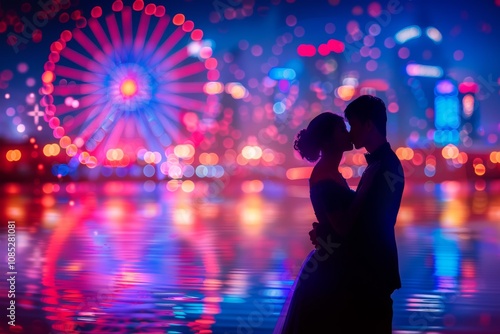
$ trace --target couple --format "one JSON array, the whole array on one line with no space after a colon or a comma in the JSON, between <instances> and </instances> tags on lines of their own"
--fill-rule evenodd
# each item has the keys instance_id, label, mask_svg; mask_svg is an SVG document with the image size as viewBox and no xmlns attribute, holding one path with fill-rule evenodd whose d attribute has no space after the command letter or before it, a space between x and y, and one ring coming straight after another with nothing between
<instances>
[{"instance_id":1,"label":"couple","mask_svg":"<svg viewBox=\"0 0 500 334\"><path fill-rule=\"evenodd\" d=\"M314 167L310 179L310 197L318 223L313 223L313 229L309 233L311 240L316 247L305 260L289 295L275 329L274 334L297 333L311 334L322 333L382 333L392 333L392 292L401 287L394 227L399 209L404 186L404 178L402 166L386 139L387 112L384 102L379 98L368 95L362 95L349 104L344 113L351 129L348 133L343 117L330 113L323 113L314 118L307 127L299 132L294 147L309 162L318 161ZM356 149L364 147L367 151L366 158L368 165L362 176L356 192L352 191L338 170L344 152L353 149L353 144Z\"/></svg>"}]
</instances>

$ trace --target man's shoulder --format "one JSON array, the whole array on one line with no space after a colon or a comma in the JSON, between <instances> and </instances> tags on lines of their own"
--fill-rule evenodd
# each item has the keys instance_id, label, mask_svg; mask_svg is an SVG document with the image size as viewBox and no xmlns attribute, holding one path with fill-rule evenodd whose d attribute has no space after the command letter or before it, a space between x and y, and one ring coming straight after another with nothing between
<instances>
[{"instance_id":1,"label":"man's shoulder","mask_svg":"<svg viewBox=\"0 0 500 334\"><path fill-rule=\"evenodd\" d=\"M384 154L381 160L382 164L385 168L401 170L402 172L402 164L400 160L396 154L392 149L386 151L386 154Z\"/></svg>"},{"instance_id":2,"label":"man's shoulder","mask_svg":"<svg viewBox=\"0 0 500 334\"><path fill-rule=\"evenodd\" d=\"M389 150L381 157L375 178L386 183L397 183L404 186L405 181L405 177L403 167L401 162L394 151Z\"/></svg>"}]
</instances>

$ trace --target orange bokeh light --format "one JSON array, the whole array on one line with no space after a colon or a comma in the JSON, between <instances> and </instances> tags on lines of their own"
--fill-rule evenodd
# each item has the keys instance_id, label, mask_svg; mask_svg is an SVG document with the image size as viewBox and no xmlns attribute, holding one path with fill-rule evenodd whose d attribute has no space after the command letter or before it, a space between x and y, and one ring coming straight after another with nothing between
<instances>
[{"instance_id":1,"label":"orange bokeh light","mask_svg":"<svg viewBox=\"0 0 500 334\"><path fill-rule=\"evenodd\" d=\"M481 176L485 174L486 170L485 166L481 163L479 164L477 164L474 168L476 175Z\"/></svg>"},{"instance_id":2,"label":"orange bokeh light","mask_svg":"<svg viewBox=\"0 0 500 334\"><path fill-rule=\"evenodd\" d=\"M219 82L208 82L204 85L203 89L206 94L211 95L219 94L223 92L223 85Z\"/></svg>"},{"instance_id":3,"label":"orange bokeh light","mask_svg":"<svg viewBox=\"0 0 500 334\"><path fill-rule=\"evenodd\" d=\"M22 155L20 150L14 149L16 150L9 150L6 154L7 161L12 162L18 161L20 160Z\"/></svg>"},{"instance_id":4,"label":"orange bokeh light","mask_svg":"<svg viewBox=\"0 0 500 334\"><path fill-rule=\"evenodd\" d=\"M50 71L47 71L43 73L42 77L42 81L45 83L49 83L53 82L55 78L54 73Z\"/></svg>"}]
</instances>

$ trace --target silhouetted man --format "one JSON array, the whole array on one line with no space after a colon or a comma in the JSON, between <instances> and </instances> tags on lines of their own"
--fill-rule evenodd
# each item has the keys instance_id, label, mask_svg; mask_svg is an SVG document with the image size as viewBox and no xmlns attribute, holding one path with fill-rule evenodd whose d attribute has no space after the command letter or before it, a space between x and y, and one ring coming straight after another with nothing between
<instances>
[{"instance_id":1,"label":"silhouetted man","mask_svg":"<svg viewBox=\"0 0 500 334\"><path fill-rule=\"evenodd\" d=\"M404 187L404 175L401 163L387 141L386 136L387 117L385 104L380 98L364 94L351 102L345 110L345 116L350 125L351 139L356 149L364 147L367 151L366 158L368 165L358 185L359 190L364 181L369 179L369 184L358 207L356 215L351 223L352 228L346 244L348 256L346 265L349 278L347 282L349 301L346 306L349 332L356 333L392 333L393 302L391 296L394 290L401 287L398 262L398 255L394 229Z\"/></svg>"}]
</instances>

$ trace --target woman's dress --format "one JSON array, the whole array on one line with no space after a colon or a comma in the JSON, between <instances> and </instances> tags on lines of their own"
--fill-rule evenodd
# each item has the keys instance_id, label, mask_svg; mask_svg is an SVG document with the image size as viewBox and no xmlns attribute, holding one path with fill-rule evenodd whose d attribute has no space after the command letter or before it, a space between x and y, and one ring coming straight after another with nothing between
<instances>
[{"instance_id":1,"label":"woman's dress","mask_svg":"<svg viewBox=\"0 0 500 334\"><path fill-rule=\"evenodd\" d=\"M345 258L342 246L343 239L330 225L327 217L341 213L346 213L352 203L355 193L346 184L342 185L334 180L321 180L310 186L310 198L319 224L316 230L316 236L319 246L308 255L304 261L285 303L273 334L305 333L304 334L321 333L335 328L335 323L338 319L344 297L342 290L345 266L343 262Z\"/></svg>"}]
</instances>

